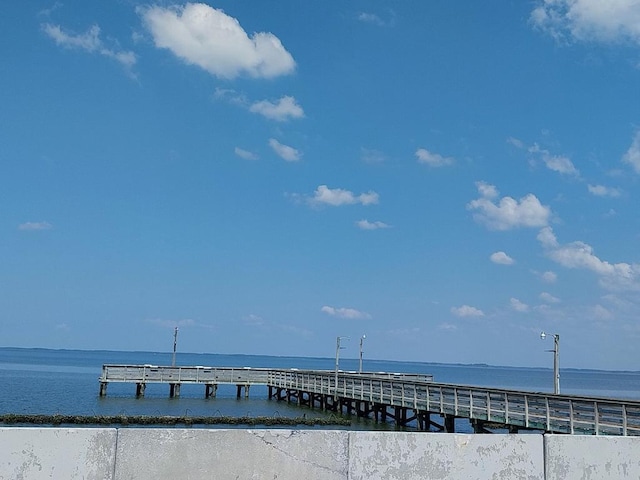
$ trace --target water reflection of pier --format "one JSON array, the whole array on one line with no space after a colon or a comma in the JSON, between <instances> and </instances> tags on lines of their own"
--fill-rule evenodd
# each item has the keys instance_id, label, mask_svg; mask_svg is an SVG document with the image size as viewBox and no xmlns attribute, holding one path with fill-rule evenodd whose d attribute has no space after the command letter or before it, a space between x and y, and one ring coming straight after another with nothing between
<instances>
[{"instance_id":1,"label":"water reflection of pier","mask_svg":"<svg viewBox=\"0 0 640 480\"><path fill-rule=\"evenodd\" d=\"M413 426L422 431L436 430L454 432L456 418L467 418L477 433L489 432L496 428L504 428L514 433L523 430L537 430L556 433L605 435L640 435L640 402L581 396L559 395L471 386L435 383L430 375L387 373L328 371L284 369L186 366L119 365L104 365L100 383L100 396L106 396L108 384L116 382L135 383L137 396L144 396L146 383L168 383L170 397L179 397L181 384L200 384L205 386L204 397L215 397L218 385L225 384L235 385L238 398L248 398L251 385L267 385L269 398L305 406L370 418L383 422L391 421L400 426Z\"/></svg>"}]
</instances>

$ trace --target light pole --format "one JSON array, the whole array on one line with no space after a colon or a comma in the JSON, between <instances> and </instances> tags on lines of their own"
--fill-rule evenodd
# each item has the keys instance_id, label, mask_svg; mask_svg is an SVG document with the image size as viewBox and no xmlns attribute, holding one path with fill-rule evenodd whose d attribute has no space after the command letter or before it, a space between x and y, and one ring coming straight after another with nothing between
<instances>
[{"instance_id":1,"label":"light pole","mask_svg":"<svg viewBox=\"0 0 640 480\"><path fill-rule=\"evenodd\" d=\"M363 343L366 336L367 335L363 334L360 339L359 358L359 373L362 373L363 365L362 367L363 361Z\"/></svg>"},{"instance_id":2,"label":"light pole","mask_svg":"<svg viewBox=\"0 0 640 480\"><path fill-rule=\"evenodd\" d=\"M341 340L343 339L347 339L350 337L342 336L337 336L336 339L336 345L335 368L335 387L334 398L337 399L338 378L339 364L339 353L341 348Z\"/></svg>"},{"instance_id":3,"label":"light pole","mask_svg":"<svg viewBox=\"0 0 640 480\"><path fill-rule=\"evenodd\" d=\"M554 344L554 349L549 351L554 353L554 394L560 394L560 384L559 361L559 344L560 338L559 334L553 334ZM543 331L540 336L543 340L546 338L547 334Z\"/></svg>"},{"instance_id":4,"label":"light pole","mask_svg":"<svg viewBox=\"0 0 640 480\"><path fill-rule=\"evenodd\" d=\"M174 336L173 351L172 362L172 366L175 366L176 362L176 351L177 343L178 327L176 326L174 330Z\"/></svg>"}]
</instances>

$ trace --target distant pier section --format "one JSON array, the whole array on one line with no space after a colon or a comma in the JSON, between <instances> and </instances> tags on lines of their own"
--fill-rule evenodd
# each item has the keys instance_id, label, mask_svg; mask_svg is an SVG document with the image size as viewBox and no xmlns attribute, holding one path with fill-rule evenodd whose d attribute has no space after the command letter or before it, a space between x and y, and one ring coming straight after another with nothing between
<instances>
[{"instance_id":1,"label":"distant pier section","mask_svg":"<svg viewBox=\"0 0 640 480\"><path fill-rule=\"evenodd\" d=\"M132 365L119 365L105 364L100 379L100 396L106 396L108 383L123 382L136 384L136 395L142 397L147 383L168 383L170 397L179 397L181 384L202 384L205 398L215 397L218 385L225 384L236 385L237 398L248 397L251 385L264 385L268 387L269 398L305 406L365 417L385 422L391 421L400 426L415 426L422 431L437 430L447 432L455 432L455 418L468 419L476 433L487 433L496 428L505 428L514 433L523 430L537 430L553 433L603 435L640 436L640 401L550 394L441 383L434 382L431 375L376 372L347 372L343 371L224 367Z\"/></svg>"}]
</instances>

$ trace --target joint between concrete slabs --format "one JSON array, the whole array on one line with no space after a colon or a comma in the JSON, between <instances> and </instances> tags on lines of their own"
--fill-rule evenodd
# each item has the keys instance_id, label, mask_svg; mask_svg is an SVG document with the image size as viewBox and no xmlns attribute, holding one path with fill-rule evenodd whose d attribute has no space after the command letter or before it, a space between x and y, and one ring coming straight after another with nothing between
<instances>
[{"instance_id":1,"label":"joint between concrete slabs","mask_svg":"<svg viewBox=\"0 0 640 480\"><path fill-rule=\"evenodd\" d=\"M395 479L426 478L438 479L487 478L506 479L517 478L559 480L574 478L600 478L617 479L640 478L640 437L614 437L528 434L506 435L456 434L416 432L385 432L330 430L227 429L47 428L0 427L0 478L40 479L55 471L55 477L122 480L131 478L142 479L187 478L195 480L202 478L272 478L275 473L280 480L304 477L325 480Z\"/></svg>"}]
</instances>

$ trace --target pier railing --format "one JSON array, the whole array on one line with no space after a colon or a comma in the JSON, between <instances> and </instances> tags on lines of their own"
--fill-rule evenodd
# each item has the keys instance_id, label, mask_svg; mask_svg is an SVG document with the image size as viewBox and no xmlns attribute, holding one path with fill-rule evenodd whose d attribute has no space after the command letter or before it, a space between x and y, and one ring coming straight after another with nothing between
<instances>
[{"instance_id":1,"label":"pier railing","mask_svg":"<svg viewBox=\"0 0 640 480\"><path fill-rule=\"evenodd\" d=\"M165 383L235 384L244 385L262 384L267 386L378 404L486 422L558 433L640 436L640 401L561 395L432 382L432 376L415 374L338 372L337 378L334 371L224 367L173 367L146 365L104 365L100 382Z\"/></svg>"},{"instance_id":2,"label":"pier railing","mask_svg":"<svg viewBox=\"0 0 640 480\"><path fill-rule=\"evenodd\" d=\"M339 397L441 414L558 433L608 435L640 435L640 402L568 395L560 395L438 383L425 381L375 378L365 374L339 374L337 388L331 375L306 372L272 371L270 384L282 388L289 388L316 393L335 395Z\"/></svg>"}]
</instances>

